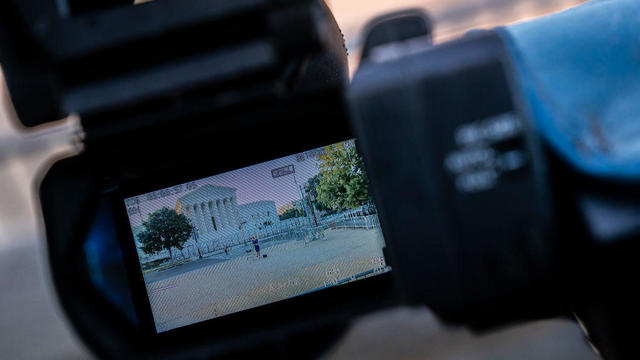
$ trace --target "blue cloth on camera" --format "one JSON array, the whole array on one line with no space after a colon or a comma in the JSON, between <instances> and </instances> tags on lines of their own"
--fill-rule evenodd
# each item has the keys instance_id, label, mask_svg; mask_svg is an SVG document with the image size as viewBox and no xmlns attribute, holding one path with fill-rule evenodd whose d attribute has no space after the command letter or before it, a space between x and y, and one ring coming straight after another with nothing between
<instances>
[{"instance_id":1,"label":"blue cloth on camera","mask_svg":"<svg viewBox=\"0 0 640 360\"><path fill-rule=\"evenodd\" d=\"M581 171L600 177L613 178L620 180L640 180L640 0L594 0L574 8L528 22L512 25L498 30L503 34L512 56L525 102L541 134L560 155Z\"/></svg>"}]
</instances>

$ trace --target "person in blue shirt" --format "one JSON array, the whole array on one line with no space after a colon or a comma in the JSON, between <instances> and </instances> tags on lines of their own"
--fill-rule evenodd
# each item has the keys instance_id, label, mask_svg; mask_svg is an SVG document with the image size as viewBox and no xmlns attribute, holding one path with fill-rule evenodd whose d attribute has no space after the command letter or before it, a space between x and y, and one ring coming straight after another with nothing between
<instances>
[{"instance_id":1,"label":"person in blue shirt","mask_svg":"<svg viewBox=\"0 0 640 360\"><path fill-rule=\"evenodd\" d=\"M261 254L259 242L257 237L256 236L252 236L252 242L258 258L262 257L261 256Z\"/></svg>"}]
</instances>

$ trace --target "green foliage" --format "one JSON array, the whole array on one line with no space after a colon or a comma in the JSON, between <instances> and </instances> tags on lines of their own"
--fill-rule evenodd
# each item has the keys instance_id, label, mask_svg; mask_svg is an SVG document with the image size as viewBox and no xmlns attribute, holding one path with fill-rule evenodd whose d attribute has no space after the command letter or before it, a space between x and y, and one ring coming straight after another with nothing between
<instances>
[{"instance_id":1,"label":"green foliage","mask_svg":"<svg viewBox=\"0 0 640 360\"><path fill-rule=\"evenodd\" d=\"M293 218L302 217L307 215L302 210L295 208L293 208L286 211L281 215L279 216L281 220L285 220Z\"/></svg>"},{"instance_id":2,"label":"green foliage","mask_svg":"<svg viewBox=\"0 0 640 360\"><path fill-rule=\"evenodd\" d=\"M316 199L318 195L317 188L320 185L321 173L310 178L305 186L306 191L312 198Z\"/></svg>"},{"instance_id":3,"label":"green foliage","mask_svg":"<svg viewBox=\"0 0 640 360\"><path fill-rule=\"evenodd\" d=\"M319 204L324 207L336 211L351 209L364 205L370 201L368 190L368 179L364 167L364 161L357 151L354 142L350 141L328 146L324 154L319 155L320 165L320 175L317 184L315 188L317 193L316 199Z\"/></svg>"},{"instance_id":4,"label":"green foliage","mask_svg":"<svg viewBox=\"0 0 640 360\"><path fill-rule=\"evenodd\" d=\"M305 184L305 189L308 195L305 197L305 201L309 204L311 204L313 198L317 210L320 211L332 212L332 209L317 201L318 197L318 187L320 183L322 176L321 174L318 174L308 180L306 186Z\"/></svg>"},{"instance_id":5,"label":"green foliage","mask_svg":"<svg viewBox=\"0 0 640 360\"><path fill-rule=\"evenodd\" d=\"M169 250L172 254L172 248L183 250L183 245L191 236L193 228L187 217L182 214L178 214L173 210L164 207L149 215L148 220L143 222L143 226L144 230L138 235L138 240L142 245L140 248L145 254L152 255L164 250Z\"/></svg>"}]
</instances>

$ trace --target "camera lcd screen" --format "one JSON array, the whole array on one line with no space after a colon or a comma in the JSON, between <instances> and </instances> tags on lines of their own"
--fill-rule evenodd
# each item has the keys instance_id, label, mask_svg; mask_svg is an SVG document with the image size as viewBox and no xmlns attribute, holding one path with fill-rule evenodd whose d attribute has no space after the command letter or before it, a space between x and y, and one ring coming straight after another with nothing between
<instances>
[{"instance_id":1,"label":"camera lcd screen","mask_svg":"<svg viewBox=\"0 0 640 360\"><path fill-rule=\"evenodd\" d=\"M376 208L368 191L368 180L354 140L350 140L221 174L124 199L157 332L162 332L377 275L390 270L383 255L384 243Z\"/></svg>"}]
</instances>

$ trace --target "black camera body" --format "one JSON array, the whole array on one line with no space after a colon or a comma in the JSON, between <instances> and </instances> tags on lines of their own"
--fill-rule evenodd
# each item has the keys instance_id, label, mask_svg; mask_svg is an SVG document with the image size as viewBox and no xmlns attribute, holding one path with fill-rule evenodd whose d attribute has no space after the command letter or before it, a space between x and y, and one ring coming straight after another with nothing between
<instances>
[{"instance_id":1,"label":"black camera body","mask_svg":"<svg viewBox=\"0 0 640 360\"><path fill-rule=\"evenodd\" d=\"M345 43L332 15L322 1L184 1L164 0L133 6L97 1L94 9L73 1L5 1L0 6L0 57L18 115L27 127L78 113L85 133L83 154L55 163L40 188L51 270L60 302L79 335L100 357L187 358L258 356L299 358L317 356L358 315L400 304L426 304L446 321L485 328L512 322L580 312L596 326L603 323L590 310L611 305L606 299L582 302L591 278L599 285L627 268L609 267L627 247L607 247L607 264L577 275L575 267L588 263L602 250L589 224L594 222L580 200L596 188L601 209L615 213L621 196L618 184L589 178L565 165L537 136L502 37L496 31L475 34L416 53L394 55L384 62L368 61L349 84ZM384 259L392 271L165 332L157 332L124 199L355 138L365 161L385 243ZM634 239L631 229L622 238Z\"/></svg>"},{"instance_id":2,"label":"black camera body","mask_svg":"<svg viewBox=\"0 0 640 360\"><path fill-rule=\"evenodd\" d=\"M57 162L45 177L40 190L52 275L61 304L81 338L101 357L166 358L241 356L258 352L265 357L314 357L339 335L355 316L397 304L390 273L340 287L335 287L160 334L156 331L123 199L132 196L353 138L344 93L349 78L343 37L325 3L316 1L290 1L202 2L160 1L146 4L61 13L57 8L33 7L27 2L4 2L2 25L6 51L2 60L16 109L25 126L37 125L75 112L82 118L85 151L78 156ZM45 92L36 101L25 95L35 87ZM111 239L90 246L96 237ZM21 40L36 38L26 46ZM15 35L17 28L28 32Z\"/></svg>"},{"instance_id":3,"label":"black camera body","mask_svg":"<svg viewBox=\"0 0 640 360\"><path fill-rule=\"evenodd\" d=\"M446 320L488 327L503 321L540 317L545 310L552 282L554 260L552 210L544 157L540 141L532 130L532 124L520 99L504 44L496 33L473 35L395 61L362 67L349 90L361 147L369 164L370 175L389 236L395 242L392 249L399 259L394 270L399 273L412 300L427 304Z\"/></svg>"}]
</instances>

